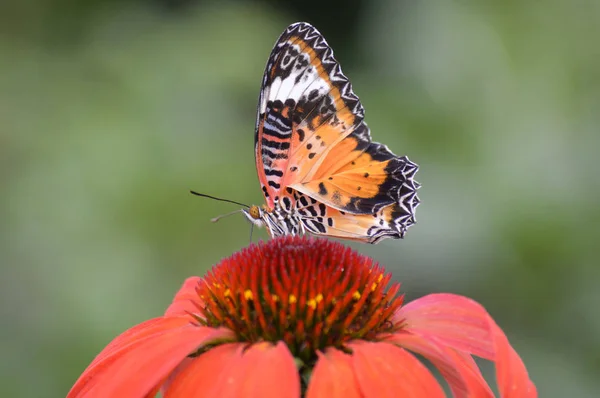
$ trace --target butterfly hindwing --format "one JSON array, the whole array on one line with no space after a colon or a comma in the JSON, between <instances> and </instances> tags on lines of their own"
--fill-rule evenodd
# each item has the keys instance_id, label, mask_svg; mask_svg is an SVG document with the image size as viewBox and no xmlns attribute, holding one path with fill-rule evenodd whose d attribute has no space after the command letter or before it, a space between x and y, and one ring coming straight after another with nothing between
<instances>
[{"instance_id":1,"label":"butterfly hindwing","mask_svg":"<svg viewBox=\"0 0 600 398\"><path fill-rule=\"evenodd\" d=\"M364 214L352 215L328 206L309 197L299 192L294 192L297 209L305 229L314 234L353 240L374 244L384 238L402 238L407 228L415 222L414 213L408 212L396 203L381 209L373 214Z\"/></svg>"}]
</instances>

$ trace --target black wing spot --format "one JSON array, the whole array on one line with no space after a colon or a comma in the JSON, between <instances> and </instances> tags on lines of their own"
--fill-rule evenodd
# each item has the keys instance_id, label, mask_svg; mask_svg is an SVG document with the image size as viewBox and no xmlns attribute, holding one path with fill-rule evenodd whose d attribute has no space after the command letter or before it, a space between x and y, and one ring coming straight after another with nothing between
<instances>
[{"instance_id":1,"label":"black wing spot","mask_svg":"<svg viewBox=\"0 0 600 398\"><path fill-rule=\"evenodd\" d=\"M307 205L308 207L308 201L305 196L301 196L300 199L299 198L301 204L306 207Z\"/></svg>"},{"instance_id":2,"label":"black wing spot","mask_svg":"<svg viewBox=\"0 0 600 398\"><path fill-rule=\"evenodd\" d=\"M270 170L265 170L265 175L268 176L276 176L281 177L283 176L283 172L280 170L272 169L268 169Z\"/></svg>"},{"instance_id":3,"label":"black wing spot","mask_svg":"<svg viewBox=\"0 0 600 398\"><path fill-rule=\"evenodd\" d=\"M321 138L321 136L320 135L316 135L315 139L316 138L318 140L322 139Z\"/></svg>"},{"instance_id":4,"label":"black wing spot","mask_svg":"<svg viewBox=\"0 0 600 398\"><path fill-rule=\"evenodd\" d=\"M269 140L265 138L263 138L261 142L263 147L272 148L272 149L281 150L285 150L289 149L290 145L289 142L280 142Z\"/></svg>"},{"instance_id":5,"label":"black wing spot","mask_svg":"<svg viewBox=\"0 0 600 398\"><path fill-rule=\"evenodd\" d=\"M307 148L308 150L312 149L312 144L308 143L310 144L307 144Z\"/></svg>"},{"instance_id":6,"label":"black wing spot","mask_svg":"<svg viewBox=\"0 0 600 398\"><path fill-rule=\"evenodd\" d=\"M330 216L327 220L329 227L332 227L333 225L333 220Z\"/></svg>"},{"instance_id":7,"label":"black wing spot","mask_svg":"<svg viewBox=\"0 0 600 398\"><path fill-rule=\"evenodd\" d=\"M283 203L286 209L290 209L291 207L291 201L288 197L284 197L282 200Z\"/></svg>"},{"instance_id":8,"label":"black wing spot","mask_svg":"<svg viewBox=\"0 0 600 398\"><path fill-rule=\"evenodd\" d=\"M268 185L276 189L279 189L281 187L280 184L276 183L272 181L268 181Z\"/></svg>"},{"instance_id":9,"label":"black wing spot","mask_svg":"<svg viewBox=\"0 0 600 398\"><path fill-rule=\"evenodd\" d=\"M340 214L344 216L345 216L346 213L342 211L340 211Z\"/></svg>"},{"instance_id":10,"label":"black wing spot","mask_svg":"<svg viewBox=\"0 0 600 398\"><path fill-rule=\"evenodd\" d=\"M279 100L275 100L272 105L272 109L276 111L278 111L282 109L283 107L283 103Z\"/></svg>"},{"instance_id":11,"label":"black wing spot","mask_svg":"<svg viewBox=\"0 0 600 398\"><path fill-rule=\"evenodd\" d=\"M333 180L333 177L329 177L328 180Z\"/></svg>"},{"instance_id":12,"label":"black wing spot","mask_svg":"<svg viewBox=\"0 0 600 398\"><path fill-rule=\"evenodd\" d=\"M317 89L313 89L309 94L307 99L309 100L307 101L314 101L319 95L319 91Z\"/></svg>"},{"instance_id":13,"label":"black wing spot","mask_svg":"<svg viewBox=\"0 0 600 398\"><path fill-rule=\"evenodd\" d=\"M287 187L286 190L287 193L291 195L293 192L293 190L291 188Z\"/></svg>"},{"instance_id":14,"label":"black wing spot","mask_svg":"<svg viewBox=\"0 0 600 398\"><path fill-rule=\"evenodd\" d=\"M354 161L352 161L351 164L354 165L357 163Z\"/></svg>"},{"instance_id":15,"label":"black wing spot","mask_svg":"<svg viewBox=\"0 0 600 398\"><path fill-rule=\"evenodd\" d=\"M291 98L289 98L285 100L285 105L288 107L293 108L295 105L295 100Z\"/></svg>"},{"instance_id":16,"label":"black wing spot","mask_svg":"<svg viewBox=\"0 0 600 398\"><path fill-rule=\"evenodd\" d=\"M319 194L325 196L323 195L327 195L328 192L324 184L323 183L319 183Z\"/></svg>"},{"instance_id":17,"label":"black wing spot","mask_svg":"<svg viewBox=\"0 0 600 398\"><path fill-rule=\"evenodd\" d=\"M314 223L313 221L313 224L320 233L325 234L326 232L326 230L323 224L321 223Z\"/></svg>"},{"instance_id":18,"label":"black wing spot","mask_svg":"<svg viewBox=\"0 0 600 398\"><path fill-rule=\"evenodd\" d=\"M364 177L367 178L369 177L369 173L367 171L365 174L364 172Z\"/></svg>"},{"instance_id":19,"label":"black wing spot","mask_svg":"<svg viewBox=\"0 0 600 398\"><path fill-rule=\"evenodd\" d=\"M315 157L316 153L310 153L308 156L309 159L313 159Z\"/></svg>"},{"instance_id":20,"label":"black wing spot","mask_svg":"<svg viewBox=\"0 0 600 398\"><path fill-rule=\"evenodd\" d=\"M300 143L301 142L303 141L305 137L305 133L303 129L298 129L297 132L299 139Z\"/></svg>"},{"instance_id":21,"label":"black wing spot","mask_svg":"<svg viewBox=\"0 0 600 398\"><path fill-rule=\"evenodd\" d=\"M266 186L262 186L262 190L265 197L266 198L270 197L269 196L269 194L267 190Z\"/></svg>"},{"instance_id":22,"label":"black wing spot","mask_svg":"<svg viewBox=\"0 0 600 398\"><path fill-rule=\"evenodd\" d=\"M321 216L325 216L326 212L326 205L322 203L319 204L319 208L321 215Z\"/></svg>"},{"instance_id":23,"label":"black wing spot","mask_svg":"<svg viewBox=\"0 0 600 398\"><path fill-rule=\"evenodd\" d=\"M357 189L359 192L361 190L361 186L358 186Z\"/></svg>"},{"instance_id":24,"label":"black wing spot","mask_svg":"<svg viewBox=\"0 0 600 398\"><path fill-rule=\"evenodd\" d=\"M290 171L294 172L297 171L298 168L295 166L294 166L290 168Z\"/></svg>"},{"instance_id":25,"label":"black wing spot","mask_svg":"<svg viewBox=\"0 0 600 398\"><path fill-rule=\"evenodd\" d=\"M322 147L326 146L326 143L323 141L322 140L320 146Z\"/></svg>"}]
</instances>

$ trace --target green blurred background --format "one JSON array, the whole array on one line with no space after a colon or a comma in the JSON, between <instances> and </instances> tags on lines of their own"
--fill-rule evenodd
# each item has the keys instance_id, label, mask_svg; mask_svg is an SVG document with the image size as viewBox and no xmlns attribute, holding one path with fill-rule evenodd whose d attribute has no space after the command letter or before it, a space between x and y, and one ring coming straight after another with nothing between
<instances>
[{"instance_id":1,"label":"green blurred background","mask_svg":"<svg viewBox=\"0 0 600 398\"><path fill-rule=\"evenodd\" d=\"M402 241L386 241L378 246L352 245L387 266L402 283L409 299L432 292L451 292L470 296L486 306L522 356L543 397L595 397L600 387L600 268L598 262L600 172L597 159L600 146L600 1L419 1L374 0L281 2L277 1L132 1L6 0L0 3L0 297L1 335L0 383L3 395L19 397L62 397L91 360L113 337L136 323L161 314L186 276L203 274L208 267L248 244L249 226L240 214L211 225L209 218L235 209L231 205L190 196L189 188L249 203L263 203L254 168L253 132L256 103L263 69L274 41L287 25L302 19L312 23L325 35L362 100L374 138L421 164L419 222ZM267 238L263 229L254 238Z\"/></svg>"}]
</instances>

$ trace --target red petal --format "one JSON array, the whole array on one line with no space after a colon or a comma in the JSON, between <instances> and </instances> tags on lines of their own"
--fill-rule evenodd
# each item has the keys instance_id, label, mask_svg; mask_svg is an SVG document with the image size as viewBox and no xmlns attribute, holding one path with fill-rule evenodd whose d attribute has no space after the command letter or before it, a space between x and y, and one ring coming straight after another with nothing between
<instances>
[{"instance_id":1,"label":"red petal","mask_svg":"<svg viewBox=\"0 0 600 398\"><path fill-rule=\"evenodd\" d=\"M528 373L522 361L519 356L509 343L504 333L496 324L491 321L491 326L494 333L494 343L496 351L496 364L497 382L501 397L512 398L533 398L537 397L537 391L535 386L529 378Z\"/></svg>"},{"instance_id":2,"label":"red petal","mask_svg":"<svg viewBox=\"0 0 600 398\"><path fill-rule=\"evenodd\" d=\"M227 383L226 376L231 368L237 365L243 346L239 343L225 344L213 348L195 358L190 358L186 359L185 366L180 366L163 387L163 396L166 398L185 397L216 397L221 384ZM213 389L218 391L213 393Z\"/></svg>"},{"instance_id":3,"label":"red petal","mask_svg":"<svg viewBox=\"0 0 600 398\"><path fill-rule=\"evenodd\" d=\"M473 359L469 354L460 351L450 350L449 353L451 357L455 360L459 369L461 369L461 373L466 384L468 393L467 397L494 397L494 395L487 383L482 376L479 368Z\"/></svg>"},{"instance_id":4,"label":"red petal","mask_svg":"<svg viewBox=\"0 0 600 398\"><path fill-rule=\"evenodd\" d=\"M164 316L171 316L186 315L189 313L194 313L198 312L198 305L201 304L201 300L196 290L201 280L199 277L188 277L181 288L176 294L171 304L167 309Z\"/></svg>"},{"instance_id":5,"label":"red petal","mask_svg":"<svg viewBox=\"0 0 600 398\"><path fill-rule=\"evenodd\" d=\"M352 356L333 348L328 348L325 354L318 352L319 357L312 372L307 391L306 398L361 398L362 396L352 368Z\"/></svg>"},{"instance_id":6,"label":"red petal","mask_svg":"<svg viewBox=\"0 0 600 398\"><path fill-rule=\"evenodd\" d=\"M470 356L460 354L456 351L439 344L434 340L429 340L421 336L408 333L398 333L384 340L420 354L433 363L439 370L448 383L453 393L456 398L465 397L493 397L494 395L485 381L478 368Z\"/></svg>"},{"instance_id":7,"label":"red petal","mask_svg":"<svg viewBox=\"0 0 600 398\"><path fill-rule=\"evenodd\" d=\"M426 367L409 352L392 344L381 342L377 343L353 342L348 345L353 350L352 361L357 381L365 398L394 398L398 397L409 398L427 398L445 397L444 391Z\"/></svg>"},{"instance_id":8,"label":"red petal","mask_svg":"<svg viewBox=\"0 0 600 398\"><path fill-rule=\"evenodd\" d=\"M251 345L244 353L240 352L234 360L224 371L218 380L214 381L210 394L204 396L211 398L237 398L241 397L248 398L300 398L300 381L294 359L287 347L282 341L274 345L265 342Z\"/></svg>"},{"instance_id":9,"label":"red petal","mask_svg":"<svg viewBox=\"0 0 600 398\"><path fill-rule=\"evenodd\" d=\"M191 323L189 317L177 317L167 318L161 317L148 320L127 330L118 336L105 347L96 357L88 367L89 369L97 362L112 354L114 351L122 349L128 345L146 337L156 334L159 334L169 330L178 328Z\"/></svg>"},{"instance_id":10,"label":"red petal","mask_svg":"<svg viewBox=\"0 0 600 398\"><path fill-rule=\"evenodd\" d=\"M146 395L165 379L169 372L173 370L186 356L204 344L222 336L223 332L211 328L186 325L181 327L172 329L141 338L119 348L114 347L111 353L96 361L85 371L68 394L68 398L74 397L141 396Z\"/></svg>"},{"instance_id":11,"label":"red petal","mask_svg":"<svg viewBox=\"0 0 600 398\"><path fill-rule=\"evenodd\" d=\"M484 308L476 302L468 298L451 294L431 294L411 302L400 308L395 315L394 320L405 324L403 330L429 338L433 337L443 344L459 350L491 360L494 360L494 349L489 324L490 317Z\"/></svg>"}]
</instances>

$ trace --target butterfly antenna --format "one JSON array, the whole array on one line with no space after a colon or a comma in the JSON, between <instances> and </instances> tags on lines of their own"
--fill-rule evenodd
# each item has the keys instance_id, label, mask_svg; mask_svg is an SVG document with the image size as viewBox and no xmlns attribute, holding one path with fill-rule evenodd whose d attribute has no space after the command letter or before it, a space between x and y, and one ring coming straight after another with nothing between
<instances>
[{"instance_id":1,"label":"butterfly antenna","mask_svg":"<svg viewBox=\"0 0 600 398\"><path fill-rule=\"evenodd\" d=\"M221 219L225 217L227 217L234 214L241 212L243 210L235 210L235 211L221 215L218 216L211 219L210 221L214 223L218 222Z\"/></svg>"},{"instance_id":2,"label":"butterfly antenna","mask_svg":"<svg viewBox=\"0 0 600 398\"><path fill-rule=\"evenodd\" d=\"M248 208L251 206L236 201L220 198L209 195L196 192L197 191L190 190L190 194L191 193L197 196L204 197L219 201L228 202L234 204L235 204ZM234 213L229 213L228 215ZM218 217L217 218L217 219L221 217L222 216ZM223 215L223 217L226 216L226 215Z\"/></svg>"}]
</instances>

